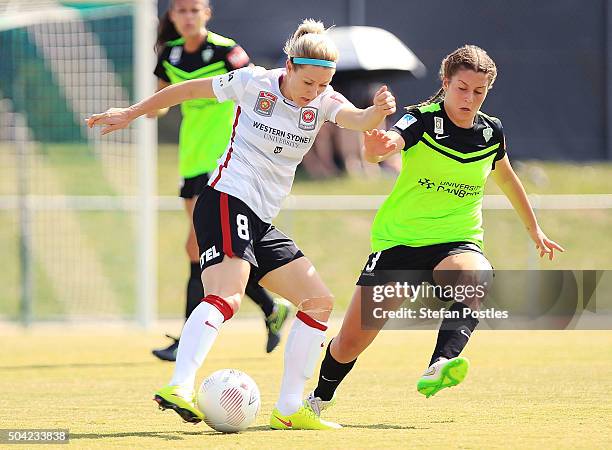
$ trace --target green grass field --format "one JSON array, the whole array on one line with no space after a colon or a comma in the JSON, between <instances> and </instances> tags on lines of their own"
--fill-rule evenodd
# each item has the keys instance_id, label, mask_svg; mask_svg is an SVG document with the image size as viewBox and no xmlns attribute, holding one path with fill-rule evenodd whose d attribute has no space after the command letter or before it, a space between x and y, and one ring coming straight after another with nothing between
<instances>
[{"instance_id":1,"label":"green grass field","mask_svg":"<svg viewBox=\"0 0 612 450\"><path fill-rule=\"evenodd\" d=\"M538 448L597 449L610 448L612 412L612 333L590 331L524 332L476 331L464 355L471 359L472 369L464 383L427 400L415 391L415 383L428 360L436 336L433 331L384 331L362 357L339 391L339 403L325 415L345 425L343 430L321 432L268 430L267 421L279 389L282 364L282 347L270 355L265 356L263 325L260 321L233 319L225 327L197 378L200 382L206 375L220 368L238 368L252 375L262 392L262 408L255 424L244 433L229 435L218 434L204 425L184 424L174 412L158 410L151 394L169 379L173 365L155 360L148 352L159 343L160 328L146 333L107 324L95 324L69 328L50 325L26 331L4 324L0 330L2 340L0 428L70 428L72 448L323 448L327 449L366 448ZM337 322L329 337L337 331ZM312 379L307 388L315 386ZM176 325L164 324L164 329Z\"/></svg>"}]
</instances>

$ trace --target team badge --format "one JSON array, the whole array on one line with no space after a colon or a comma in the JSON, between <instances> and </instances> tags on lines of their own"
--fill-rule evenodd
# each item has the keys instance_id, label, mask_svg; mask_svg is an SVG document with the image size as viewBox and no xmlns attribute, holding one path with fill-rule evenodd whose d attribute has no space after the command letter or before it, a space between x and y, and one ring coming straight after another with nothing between
<instances>
[{"instance_id":1,"label":"team badge","mask_svg":"<svg viewBox=\"0 0 612 450\"><path fill-rule=\"evenodd\" d=\"M201 52L201 56L204 63L208 63L211 59L214 53L214 50L210 48L207 48Z\"/></svg>"},{"instance_id":2,"label":"team badge","mask_svg":"<svg viewBox=\"0 0 612 450\"><path fill-rule=\"evenodd\" d=\"M318 113L318 109L313 107L303 107L300 111L300 117L298 125L299 128L307 131L314 130L316 127L317 117Z\"/></svg>"},{"instance_id":3,"label":"team badge","mask_svg":"<svg viewBox=\"0 0 612 450\"><path fill-rule=\"evenodd\" d=\"M183 48L182 46L176 46L171 49L169 56L169 60L172 65L176 65L181 59Z\"/></svg>"},{"instance_id":4,"label":"team badge","mask_svg":"<svg viewBox=\"0 0 612 450\"><path fill-rule=\"evenodd\" d=\"M488 142L491 138L493 134L493 129L489 127L483 129L483 135L485 142L489 143Z\"/></svg>"},{"instance_id":5,"label":"team badge","mask_svg":"<svg viewBox=\"0 0 612 450\"><path fill-rule=\"evenodd\" d=\"M277 100L277 96L269 92L265 91L260 91L255 105L254 110L257 114L268 117L272 115L273 110Z\"/></svg>"},{"instance_id":6,"label":"team badge","mask_svg":"<svg viewBox=\"0 0 612 450\"><path fill-rule=\"evenodd\" d=\"M434 117L434 133L437 134L444 134L443 118L441 117Z\"/></svg>"}]
</instances>

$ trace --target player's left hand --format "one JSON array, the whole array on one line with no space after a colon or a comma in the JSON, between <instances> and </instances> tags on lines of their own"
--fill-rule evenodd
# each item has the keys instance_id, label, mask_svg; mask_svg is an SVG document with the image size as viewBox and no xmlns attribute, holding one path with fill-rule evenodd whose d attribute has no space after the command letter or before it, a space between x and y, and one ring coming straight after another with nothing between
<instances>
[{"instance_id":1,"label":"player's left hand","mask_svg":"<svg viewBox=\"0 0 612 450\"><path fill-rule=\"evenodd\" d=\"M530 233L532 240L536 243L536 248L540 253L540 257L542 257L547 254L550 261L554 258L554 251L557 250L561 252L565 252L564 248L555 242L547 238L543 231L538 227L533 233Z\"/></svg>"},{"instance_id":2,"label":"player's left hand","mask_svg":"<svg viewBox=\"0 0 612 450\"><path fill-rule=\"evenodd\" d=\"M95 126L102 126L106 125L101 132L101 136L117 130L127 127L132 120L130 108L111 108L103 113L94 114L86 120L88 128L92 128Z\"/></svg>"},{"instance_id":3,"label":"player's left hand","mask_svg":"<svg viewBox=\"0 0 612 450\"><path fill-rule=\"evenodd\" d=\"M395 151L397 148L397 144L392 142L390 138L386 134L384 130L373 129L373 130L364 132L364 147L366 152L372 155L379 157L386 155L391 152Z\"/></svg>"},{"instance_id":4,"label":"player's left hand","mask_svg":"<svg viewBox=\"0 0 612 450\"><path fill-rule=\"evenodd\" d=\"M373 103L374 107L384 116L388 116L396 112L396 105L395 98L388 89L386 85L382 85L377 91L374 96Z\"/></svg>"}]
</instances>

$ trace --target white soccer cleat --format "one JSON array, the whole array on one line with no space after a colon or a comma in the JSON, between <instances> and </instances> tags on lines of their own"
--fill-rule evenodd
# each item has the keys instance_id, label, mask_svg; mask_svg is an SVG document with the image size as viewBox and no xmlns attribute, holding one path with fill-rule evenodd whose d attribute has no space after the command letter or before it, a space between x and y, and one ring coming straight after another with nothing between
<instances>
[{"instance_id":1,"label":"white soccer cleat","mask_svg":"<svg viewBox=\"0 0 612 450\"><path fill-rule=\"evenodd\" d=\"M331 400L325 401L320 398L315 396L313 390L307 397L304 402L308 404L313 411L319 416L321 415L321 412L333 406L336 402L336 396L335 393Z\"/></svg>"}]
</instances>

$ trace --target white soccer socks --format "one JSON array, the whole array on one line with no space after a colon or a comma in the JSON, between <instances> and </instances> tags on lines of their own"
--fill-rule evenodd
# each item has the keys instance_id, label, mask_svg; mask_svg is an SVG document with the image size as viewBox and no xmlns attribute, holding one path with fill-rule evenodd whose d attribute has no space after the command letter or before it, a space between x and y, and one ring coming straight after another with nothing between
<instances>
[{"instance_id":1,"label":"white soccer socks","mask_svg":"<svg viewBox=\"0 0 612 450\"><path fill-rule=\"evenodd\" d=\"M290 415L296 412L302 405L302 399L305 382L313 376L316 363L324 346L326 326L299 310L290 331L284 354L284 370L279 398L276 406L282 415Z\"/></svg>"},{"instance_id":2,"label":"white soccer socks","mask_svg":"<svg viewBox=\"0 0 612 450\"><path fill-rule=\"evenodd\" d=\"M233 310L223 298L208 294L193 311L187 320L182 331L177 353L175 369L170 384L193 390L196 373L204 361L212 346L224 321L229 320L233 314Z\"/></svg>"}]
</instances>

